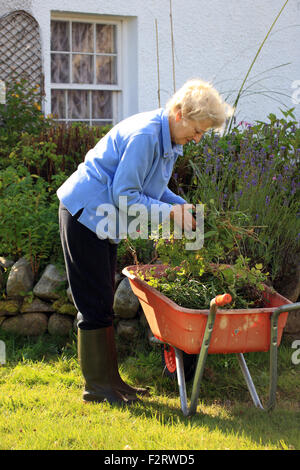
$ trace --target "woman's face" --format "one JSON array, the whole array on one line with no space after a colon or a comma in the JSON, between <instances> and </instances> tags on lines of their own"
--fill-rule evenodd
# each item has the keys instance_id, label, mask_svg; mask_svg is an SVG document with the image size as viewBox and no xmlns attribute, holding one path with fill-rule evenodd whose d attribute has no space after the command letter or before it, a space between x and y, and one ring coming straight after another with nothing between
<instances>
[{"instance_id":1,"label":"woman's face","mask_svg":"<svg viewBox=\"0 0 300 470\"><path fill-rule=\"evenodd\" d=\"M171 139L173 143L183 145L193 140L195 143L199 143L203 135L206 131L212 127L212 121L209 119L198 121L190 120L183 117L181 111L179 110L172 121L170 121L170 127Z\"/></svg>"}]
</instances>

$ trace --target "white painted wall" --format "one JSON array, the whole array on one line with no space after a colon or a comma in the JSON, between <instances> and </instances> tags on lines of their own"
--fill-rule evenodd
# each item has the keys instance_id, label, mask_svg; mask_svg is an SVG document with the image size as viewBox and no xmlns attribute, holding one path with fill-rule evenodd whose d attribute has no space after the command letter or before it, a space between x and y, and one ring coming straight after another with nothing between
<instances>
[{"instance_id":1,"label":"white painted wall","mask_svg":"<svg viewBox=\"0 0 300 470\"><path fill-rule=\"evenodd\" d=\"M284 0L173 0L173 17L175 48L175 71L177 89L189 78L198 77L212 81L225 98L231 92L230 102L232 103L250 64L274 19L284 3ZM124 46L129 45L124 60L124 82L126 91L123 106L124 116L139 111L149 110L158 106L155 25L155 17L158 20L161 88L161 104L164 105L173 92L172 63L170 32L169 0L47 0L9 0L8 2L0 1L0 14L16 8L23 8L33 15L40 24L41 30L46 92L49 92L50 69L50 22L51 10L103 15L115 15L125 18ZM256 94L242 98L238 110L238 119L250 121L257 119L263 120L271 112L280 115L279 108L285 105L289 108L296 106L296 116L300 121L300 105L293 104L291 96L294 91L292 84L298 79L300 89L300 0L290 0L267 41L252 71L248 85L253 84L249 91L264 93L268 95ZM271 70L270 69L287 63L290 65ZM254 86L254 80L262 80Z\"/></svg>"}]
</instances>

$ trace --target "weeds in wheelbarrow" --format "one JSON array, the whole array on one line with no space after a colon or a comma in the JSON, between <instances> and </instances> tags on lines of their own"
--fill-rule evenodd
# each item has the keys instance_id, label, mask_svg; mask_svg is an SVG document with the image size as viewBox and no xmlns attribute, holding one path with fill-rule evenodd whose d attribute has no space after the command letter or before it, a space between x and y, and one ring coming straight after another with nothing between
<instances>
[{"instance_id":1,"label":"weeds in wheelbarrow","mask_svg":"<svg viewBox=\"0 0 300 470\"><path fill-rule=\"evenodd\" d=\"M209 307L210 300L221 292L227 292L231 294L233 300L226 308L245 308L264 307L264 302L263 295L264 287L263 283L267 280L266 276L262 273L260 265L250 268L245 267L245 259L239 258L235 264L230 266L223 264L217 266L209 264L203 267L203 273L199 270L199 275L192 275L189 269L187 261L183 261L179 267L169 267L165 272L165 276L159 277L155 276L156 267L154 267L146 273L141 273L140 278L182 307L194 309L204 309Z\"/></svg>"},{"instance_id":2,"label":"weeds in wheelbarrow","mask_svg":"<svg viewBox=\"0 0 300 470\"><path fill-rule=\"evenodd\" d=\"M226 292L231 295L232 300L228 308L232 309L239 308L252 308L265 306L265 300L263 295L264 284L268 282L268 272L264 272L263 265L247 258L242 255L240 245L250 238L254 238L259 243L247 221L247 215L238 211L226 212L218 211L213 200L204 205L204 246L198 250L185 250L187 240L183 237L179 239L175 237L171 227L171 235L169 240L161 238L155 241L156 258L160 262L169 266L164 275L156 275L156 269L154 265L147 271L136 272L140 278L182 307L200 309L208 309L211 300L217 295ZM246 230L244 224L248 225Z\"/></svg>"}]
</instances>

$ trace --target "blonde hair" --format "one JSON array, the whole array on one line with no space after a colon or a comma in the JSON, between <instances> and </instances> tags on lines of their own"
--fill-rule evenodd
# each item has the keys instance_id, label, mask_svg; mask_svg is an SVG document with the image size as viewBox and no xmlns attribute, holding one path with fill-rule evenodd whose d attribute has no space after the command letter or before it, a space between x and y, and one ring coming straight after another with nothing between
<instances>
[{"instance_id":1,"label":"blonde hair","mask_svg":"<svg viewBox=\"0 0 300 470\"><path fill-rule=\"evenodd\" d=\"M186 82L172 97L167 103L166 108L171 114L175 114L180 109L184 118L196 121L201 121L209 118L212 122L212 127L216 129L221 129L223 126L227 118L233 114L233 108L223 101L216 89L209 83L199 79L193 79Z\"/></svg>"}]
</instances>

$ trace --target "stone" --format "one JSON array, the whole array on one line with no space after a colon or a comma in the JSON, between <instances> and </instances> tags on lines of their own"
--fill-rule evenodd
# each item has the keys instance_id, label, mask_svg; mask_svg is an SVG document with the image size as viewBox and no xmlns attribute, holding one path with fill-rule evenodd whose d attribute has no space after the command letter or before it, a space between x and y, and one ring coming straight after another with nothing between
<instances>
[{"instance_id":1,"label":"stone","mask_svg":"<svg viewBox=\"0 0 300 470\"><path fill-rule=\"evenodd\" d=\"M296 310L288 313L288 316L286 324L284 330L284 334L287 334L290 338L294 338L296 339L300 338L300 309ZM283 296L295 303L296 301L300 302L300 299L296 297L295 292L293 296L292 293L281 292Z\"/></svg>"},{"instance_id":2,"label":"stone","mask_svg":"<svg viewBox=\"0 0 300 470\"><path fill-rule=\"evenodd\" d=\"M148 323L148 322L145 315L143 311L141 311L140 318L139 318L141 326L144 328L147 328L149 326Z\"/></svg>"},{"instance_id":3,"label":"stone","mask_svg":"<svg viewBox=\"0 0 300 470\"><path fill-rule=\"evenodd\" d=\"M20 310L20 302L17 300L4 300L0 301L0 316L13 316L18 314Z\"/></svg>"},{"instance_id":4,"label":"stone","mask_svg":"<svg viewBox=\"0 0 300 470\"><path fill-rule=\"evenodd\" d=\"M1 325L1 329L8 332L24 336L38 336L42 335L47 331L48 319L47 315L43 313L30 313L22 315L22 314L11 317L6 319Z\"/></svg>"},{"instance_id":5,"label":"stone","mask_svg":"<svg viewBox=\"0 0 300 470\"><path fill-rule=\"evenodd\" d=\"M116 315L120 316L121 318L125 318L129 319L135 317L139 308L139 301L132 291L128 278L124 278L120 283L115 293L114 300L113 308Z\"/></svg>"},{"instance_id":6,"label":"stone","mask_svg":"<svg viewBox=\"0 0 300 470\"><path fill-rule=\"evenodd\" d=\"M300 339L300 309L299 309L292 312L289 312L288 317L285 328L284 329L284 333L291 337L295 339Z\"/></svg>"},{"instance_id":7,"label":"stone","mask_svg":"<svg viewBox=\"0 0 300 470\"><path fill-rule=\"evenodd\" d=\"M131 320L122 320L118 322L117 329L117 333L119 337L125 340L130 341L134 340L135 339L139 336L139 321L134 319L129 319Z\"/></svg>"},{"instance_id":8,"label":"stone","mask_svg":"<svg viewBox=\"0 0 300 470\"><path fill-rule=\"evenodd\" d=\"M299 339L300 337L300 309L299 309L292 312L289 312L286 324L284 330L284 334L287 334L290 338Z\"/></svg>"},{"instance_id":9,"label":"stone","mask_svg":"<svg viewBox=\"0 0 300 470\"><path fill-rule=\"evenodd\" d=\"M44 300L57 300L60 296L57 291L67 280L65 272L61 273L55 265L49 264L45 269L40 279L33 289L33 293L38 297Z\"/></svg>"},{"instance_id":10,"label":"stone","mask_svg":"<svg viewBox=\"0 0 300 470\"><path fill-rule=\"evenodd\" d=\"M275 286L276 290L282 295L293 302L296 302L300 295L300 256L296 255L292 262L289 262L285 273L280 281L280 286Z\"/></svg>"},{"instance_id":11,"label":"stone","mask_svg":"<svg viewBox=\"0 0 300 470\"><path fill-rule=\"evenodd\" d=\"M32 301L28 298L25 297L22 306L20 310L20 313L51 313L55 312L55 309L54 309L52 304L50 303L45 302L38 298L34 298Z\"/></svg>"},{"instance_id":12,"label":"stone","mask_svg":"<svg viewBox=\"0 0 300 470\"><path fill-rule=\"evenodd\" d=\"M287 262L286 271L280 280L280 285L276 286L276 290L282 295L294 303L300 300L300 255L295 255L292 259ZM288 314L286 325L284 329L284 334L287 334L290 338L294 338L296 339L300 337L300 309Z\"/></svg>"},{"instance_id":13,"label":"stone","mask_svg":"<svg viewBox=\"0 0 300 470\"><path fill-rule=\"evenodd\" d=\"M56 313L55 313L50 316L48 323L48 331L50 335L59 336L65 336L69 334L73 327L73 318L67 315L63 315Z\"/></svg>"},{"instance_id":14,"label":"stone","mask_svg":"<svg viewBox=\"0 0 300 470\"><path fill-rule=\"evenodd\" d=\"M115 288L116 290L118 286L123 279L124 277L123 275L119 273L115 273Z\"/></svg>"},{"instance_id":15,"label":"stone","mask_svg":"<svg viewBox=\"0 0 300 470\"><path fill-rule=\"evenodd\" d=\"M0 257L0 267L3 267L5 269L10 267L13 266L14 262L13 260L9 260L8 258L4 257Z\"/></svg>"},{"instance_id":16,"label":"stone","mask_svg":"<svg viewBox=\"0 0 300 470\"><path fill-rule=\"evenodd\" d=\"M64 299L57 299L53 304L53 308L56 313L65 314L75 316L77 316L77 310L73 304L69 302L68 302Z\"/></svg>"},{"instance_id":17,"label":"stone","mask_svg":"<svg viewBox=\"0 0 300 470\"><path fill-rule=\"evenodd\" d=\"M6 286L6 293L9 298L18 298L24 296L25 293L32 290L34 281L34 275L30 263L24 258L20 258L11 268L8 278Z\"/></svg>"},{"instance_id":18,"label":"stone","mask_svg":"<svg viewBox=\"0 0 300 470\"><path fill-rule=\"evenodd\" d=\"M8 258L1 256L0 259L0 288L1 290L4 286L4 272L14 264L14 261L8 259Z\"/></svg>"}]
</instances>

